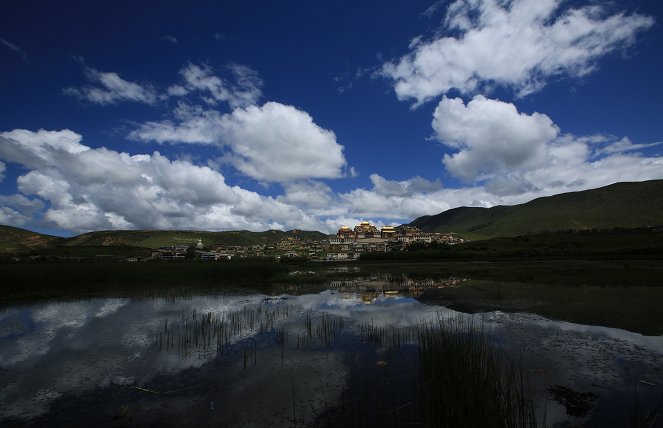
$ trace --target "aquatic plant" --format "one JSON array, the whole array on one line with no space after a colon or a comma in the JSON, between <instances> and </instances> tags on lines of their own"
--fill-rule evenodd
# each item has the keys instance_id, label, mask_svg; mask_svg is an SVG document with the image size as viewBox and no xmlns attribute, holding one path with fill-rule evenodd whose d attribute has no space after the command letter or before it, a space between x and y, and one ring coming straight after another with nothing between
<instances>
[{"instance_id":1,"label":"aquatic plant","mask_svg":"<svg viewBox=\"0 0 663 428\"><path fill-rule=\"evenodd\" d=\"M211 352L220 353L227 347L250 332L261 334L273 334L283 356L290 336L290 330L285 324L292 310L291 304L264 302L256 305L247 305L236 311L220 313L208 312L200 315L193 309L190 316L182 311L176 322L164 320L162 329L155 338L155 346L161 351L178 351L185 358L190 356L194 351L203 356ZM303 326L290 328L296 330L297 342L296 349L313 343L327 347L335 341L338 333L344 329L345 323L343 318L325 312L315 313L308 311L303 318ZM255 352L251 351L245 359L255 361Z\"/></svg>"},{"instance_id":2,"label":"aquatic plant","mask_svg":"<svg viewBox=\"0 0 663 428\"><path fill-rule=\"evenodd\" d=\"M360 324L359 329L362 342L369 343L386 348L400 348L401 344L412 343L418 338L416 328L406 328L408 329L394 327L376 326L372 323L367 323L365 322Z\"/></svg>"},{"instance_id":3,"label":"aquatic plant","mask_svg":"<svg viewBox=\"0 0 663 428\"><path fill-rule=\"evenodd\" d=\"M521 366L510 361L503 361L497 349L489 342L488 337L482 327L475 326L472 322L456 320L445 321L441 319L434 323L422 325L419 330L419 349L423 382L422 394L425 425L430 426L449 426L536 427L536 421L533 403L530 396L527 383Z\"/></svg>"},{"instance_id":4,"label":"aquatic plant","mask_svg":"<svg viewBox=\"0 0 663 428\"><path fill-rule=\"evenodd\" d=\"M439 319L435 322L405 328L367 323L351 324L362 343L376 346L382 355L376 363L375 388L367 389L364 406L374 409L349 418L362 417L357 422L373 423L372 418L385 419L388 412L399 412L411 405L404 413L415 417L426 426L457 426L536 427L536 421L533 403L529 393L528 383L520 364L510 360L492 344L482 326L476 326L468 321ZM165 321L157 339L158 350L179 352L185 358L197 351L202 357L212 352L221 353L231 344L243 370L259 364L258 347L276 345L280 349L281 367L287 366L287 353L307 349L332 346L343 332L348 321L342 317L325 312L302 311L282 302L261 302L231 312L215 313L181 312L179 320ZM392 373L390 359L406 350L414 353L412 372L406 376L413 382L413 395L404 402L394 388L402 380L395 378L403 374ZM376 395L391 400L388 407L372 404ZM293 407L293 425L297 421L295 408ZM249 331L256 334L250 338Z\"/></svg>"},{"instance_id":5,"label":"aquatic plant","mask_svg":"<svg viewBox=\"0 0 663 428\"><path fill-rule=\"evenodd\" d=\"M194 308L189 316L182 310L176 323L164 320L163 327L155 341L156 345L160 351L178 350L184 357L188 357L193 350L205 355L209 352L220 353L236 339L251 331L261 333L274 332L279 319L287 318L290 311L290 306L285 304L277 304L263 303L253 306L244 306L241 310L225 313L215 313L209 312L202 314L197 313ZM250 354L250 359L255 362L255 343ZM285 336L285 329L279 333Z\"/></svg>"}]
</instances>

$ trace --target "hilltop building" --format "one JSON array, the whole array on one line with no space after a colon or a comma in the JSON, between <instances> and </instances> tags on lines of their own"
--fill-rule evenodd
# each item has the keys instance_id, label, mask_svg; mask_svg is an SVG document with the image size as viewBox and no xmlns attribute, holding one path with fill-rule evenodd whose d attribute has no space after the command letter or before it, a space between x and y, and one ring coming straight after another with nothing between
<instances>
[{"instance_id":1,"label":"hilltop building","mask_svg":"<svg viewBox=\"0 0 663 428\"><path fill-rule=\"evenodd\" d=\"M350 228L346 226L342 226L338 231L336 235L340 238L347 238L354 239L355 235L355 232Z\"/></svg>"},{"instance_id":2,"label":"hilltop building","mask_svg":"<svg viewBox=\"0 0 663 428\"><path fill-rule=\"evenodd\" d=\"M396 234L396 230L394 227L390 226L385 226L381 228L380 237L384 239L389 239L394 238Z\"/></svg>"},{"instance_id":3,"label":"hilltop building","mask_svg":"<svg viewBox=\"0 0 663 428\"><path fill-rule=\"evenodd\" d=\"M373 225L368 222L361 222L359 225L355 226L354 231L355 235L355 239L363 239L368 238L379 237L380 233L378 229Z\"/></svg>"},{"instance_id":4,"label":"hilltop building","mask_svg":"<svg viewBox=\"0 0 663 428\"><path fill-rule=\"evenodd\" d=\"M425 233L413 226L384 226L379 229L368 222L362 222L352 229L346 226L341 227L336 234L328 236L328 249L325 260L355 260L363 253L370 252L385 252L402 250L413 244L439 242L451 245L463 241L450 233L443 234L437 233Z\"/></svg>"}]
</instances>

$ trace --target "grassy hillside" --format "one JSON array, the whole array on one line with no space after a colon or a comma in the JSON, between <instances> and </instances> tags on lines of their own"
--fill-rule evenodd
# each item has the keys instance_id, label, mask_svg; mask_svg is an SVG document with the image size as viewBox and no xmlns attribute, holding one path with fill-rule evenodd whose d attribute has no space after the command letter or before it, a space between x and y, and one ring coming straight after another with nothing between
<instances>
[{"instance_id":1,"label":"grassy hillside","mask_svg":"<svg viewBox=\"0 0 663 428\"><path fill-rule=\"evenodd\" d=\"M663 230L659 228L647 228L643 229L620 229L589 231L563 231L533 235L513 237L503 237L465 243L449 248L447 253L448 257L469 258L520 257L562 257L581 258L587 256L625 256L633 255L659 257L663 252Z\"/></svg>"},{"instance_id":2,"label":"grassy hillside","mask_svg":"<svg viewBox=\"0 0 663 428\"><path fill-rule=\"evenodd\" d=\"M524 204L511 206L498 206L490 208L462 207L449 210L433 216L419 217L410 224L428 232L456 232L467 237L477 239L531 234L563 230L609 229L615 227L632 228L663 225L663 179L633 183L619 183L596 189L578 192L566 193L548 197L539 198Z\"/></svg>"},{"instance_id":3,"label":"grassy hillside","mask_svg":"<svg viewBox=\"0 0 663 428\"><path fill-rule=\"evenodd\" d=\"M65 239L13 227L0 225L0 253L21 253L33 251L56 245Z\"/></svg>"},{"instance_id":4,"label":"grassy hillside","mask_svg":"<svg viewBox=\"0 0 663 428\"><path fill-rule=\"evenodd\" d=\"M63 238L46 235L18 228L7 226L0 226L0 254L28 253L33 252L73 256L83 256L91 254L143 254L147 250L169 245L195 245L200 238L206 247L217 245L229 245L246 246L260 244L272 244L278 242L287 237L295 237L305 241L325 239L326 235L320 232L293 230L285 232L274 230L262 232L236 231L219 232L197 231L102 231L85 233L71 238ZM119 251L109 252L111 247Z\"/></svg>"},{"instance_id":5,"label":"grassy hillside","mask_svg":"<svg viewBox=\"0 0 663 428\"><path fill-rule=\"evenodd\" d=\"M367 253L361 255L361 260L375 260L379 261L398 260L416 261L421 260L481 260L532 259L660 259L663 254L663 227L658 228L622 229L605 229L586 231L562 231L513 237L502 237L473 241L451 246L440 244L423 244L410 246L407 251L387 253Z\"/></svg>"},{"instance_id":6,"label":"grassy hillside","mask_svg":"<svg viewBox=\"0 0 663 428\"><path fill-rule=\"evenodd\" d=\"M200 238L205 246L220 245L239 245L244 246L260 244L272 244L288 237L296 237L303 240L319 240L327 236L319 232L315 232L294 230L285 232L274 230L262 232L237 231L219 232L195 231L102 231L85 233L69 240L63 245L70 246L133 246L151 248L169 245L195 245Z\"/></svg>"},{"instance_id":7,"label":"grassy hillside","mask_svg":"<svg viewBox=\"0 0 663 428\"><path fill-rule=\"evenodd\" d=\"M83 259L95 258L99 256L132 257L136 257L145 258L150 257L152 253L152 249L143 247L122 245L114 246L70 246L51 246L30 252L31 255L54 256L64 258L85 258Z\"/></svg>"}]
</instances>

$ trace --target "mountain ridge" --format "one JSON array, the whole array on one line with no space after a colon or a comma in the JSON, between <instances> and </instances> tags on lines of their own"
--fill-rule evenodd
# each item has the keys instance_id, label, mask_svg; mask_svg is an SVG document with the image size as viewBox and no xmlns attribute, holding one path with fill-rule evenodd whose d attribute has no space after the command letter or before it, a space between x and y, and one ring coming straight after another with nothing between
<instances>
[{"instance_id":1,"label":"mountain ridge","mask_svg":"<svg viewBox=\"0 0 663 428\"><path fill-rule=\"evenodd\" d=\"M526 203L514 205L501 205L489 208L477 207L458 207L434 215L419 217L408 224L417 227L426 232L454 232L475 239L515 236L565 230L605 229L618 227L623 228L633 228L663 225L663 180L650 180L641 182L621 182L590 190L563 193L534 199Z\"/></svg>"}]
</instances>

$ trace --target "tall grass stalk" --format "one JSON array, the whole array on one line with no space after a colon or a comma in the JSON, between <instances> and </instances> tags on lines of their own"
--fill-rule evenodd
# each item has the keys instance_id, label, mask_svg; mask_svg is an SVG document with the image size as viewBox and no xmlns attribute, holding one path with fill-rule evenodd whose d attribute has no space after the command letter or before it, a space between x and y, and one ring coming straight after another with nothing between
<instances>
[{"instance_id":1,"label":"tall grass stalk","mask_svg":"<svg viewBox=\"0 0 663 428\"><path fill-rule=\"evenodd\" d=\"M374 344L382 348L400 348L402 344L407 344L414 343L417 339L417 330L409 328L401 328L390 326L376 326L372 323L363 322L359 326L362 342Z\"/></svg>"},{"instance_id":2,"label":"tall grass stalk","mask_svg":"<svg viewBox=\"0 0 663 428\"><path fill-rule=\"evenodd\" d=\"M440 320L419 327L419 348L423 380L423 399L424 419L426 426L443 427L469 426L502 427L536 427L534 406L529 393L529 389L521 366L502 359L497 350L488 340L486 333L471 322L456 320L446 321Z\"/></svg>"},{"instance_id":3,"label":"tall grass stalk","mask_svg":"<svg viewBox=\"0 0 663 428\"><path fill-rule=\"evenodd\" d=\"M163 328L156 338L158 349L167 351L176 350L187 356L193 351L205 353L214 352L220 353L235 340L248 332L269 333L276 331L277 339L285 342L287 338L287 331L281 327L277 327L278 320L287 318L290 310L289 305L277 305L262 304L251 307L246 306L237 311L219 314L210 312L201 314L192 309L190 315L182 311L179 318L173 322L164 319ZM255 362L255 344L252 351L247 351L245 359Z\"/></svg>"}]
</instances>

